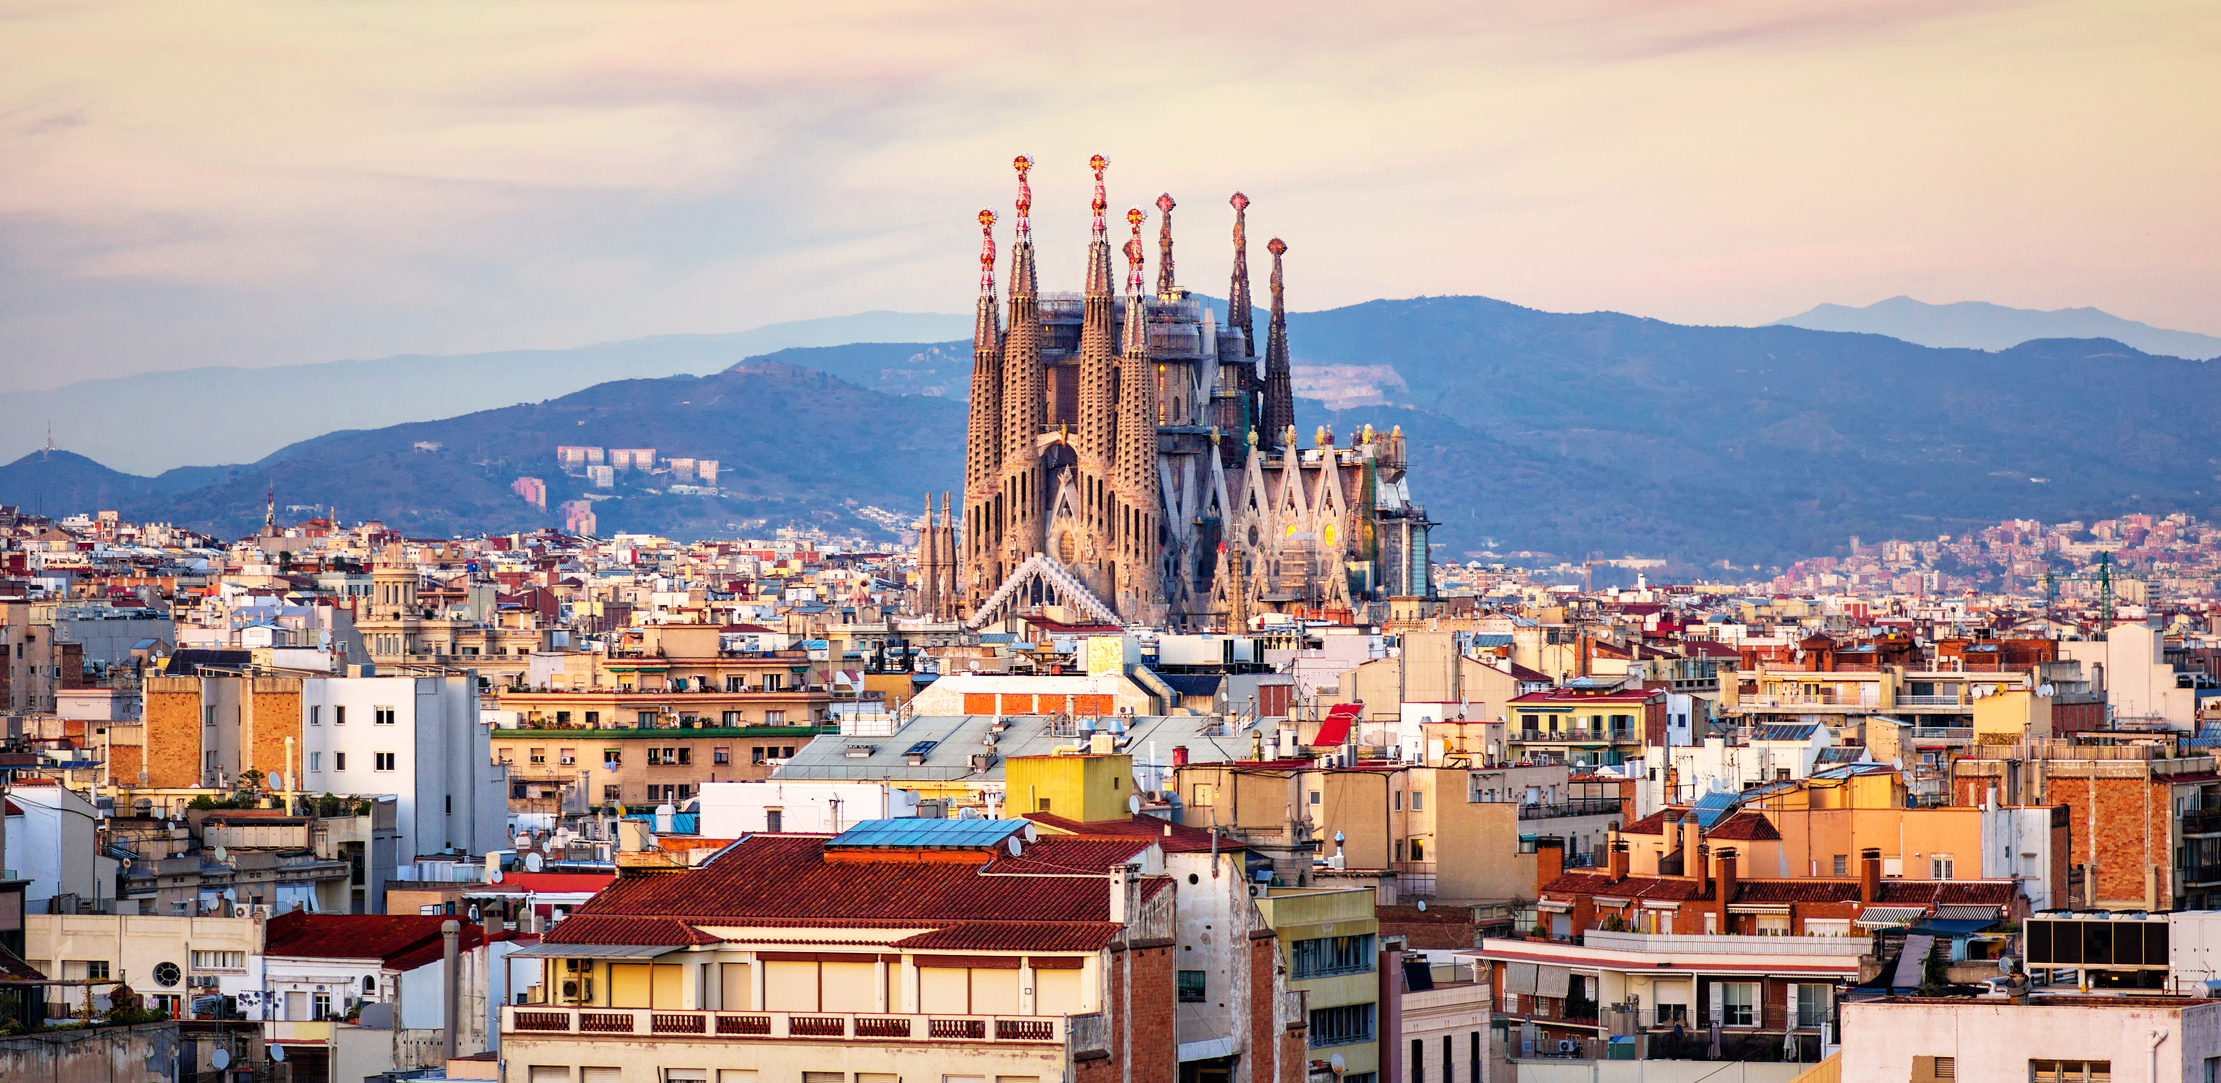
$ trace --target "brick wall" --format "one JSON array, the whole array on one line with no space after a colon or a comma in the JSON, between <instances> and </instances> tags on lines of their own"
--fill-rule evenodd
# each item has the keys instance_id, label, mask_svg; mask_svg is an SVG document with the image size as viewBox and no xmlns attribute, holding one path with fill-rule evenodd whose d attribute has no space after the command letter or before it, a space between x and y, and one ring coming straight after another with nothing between
<instances>
[{"instance_id":1,"label":"brick wall","mask_svg":"<svg viewBox=\"0 0 2221 1083\"><path fill-rule=\"evenodd\" d=\"M280 772L291 774L300 770L303 684L299 678L277 677L252 677L239 738L242 755L241 770L254 769L262 771L266 776ZM289 737L295 740L294 762L288 763L285 741Z\"/></svg>"},{"instance_id":2,"label":"brick wall","mask_svg":"<svg viewBox=\"0 0 2221 1083\"><path fill-rule=\"evenodd\" d=\"M1114 945L1107 954L1109 967L1104 1014L1109 1055L1076 1060L1073 1069L1074 1083L1174 1083L1178 1075L1178 1046L1173 1037L1177 995L1173 941L1153 939Z\"/></svg>"},{"instance_id":3,"label":"brick wall","mask_svg":"<svg viewBox=\"0 0 2221 1083\"><path fill-rule=\"evenodd\" d=\"M145 759L149 787L176 788L199 786L201 776L202 726L201 682L197 677L150 676L146 680L144 720L145 734Z\"/></svg>"}]
</instances>

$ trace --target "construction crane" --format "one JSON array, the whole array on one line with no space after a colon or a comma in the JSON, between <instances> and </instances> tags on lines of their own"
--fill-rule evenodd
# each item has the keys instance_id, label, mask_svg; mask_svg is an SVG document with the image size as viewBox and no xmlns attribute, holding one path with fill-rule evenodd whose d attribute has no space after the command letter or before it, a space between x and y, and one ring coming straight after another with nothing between
<instances>
[{"instance_id":1,"label":"construction crane","mask_svg":"<svg viewBox=\"0 0 2221 1083\"><path fill-rule=\"evenodd\" d=\"M2061 582L2093 582L2098 585L2100 620L2100 629L2110 628L2114 620L2115 595L2114 584L2121 580L2133 580L2147 583L2176 582L2191 582L2212 583L2215 577L2167 576L2150 576L2122 570L2112 562L2112 552L2100 552L2091 570L2065 575L2058 575L2047 571L2042 577L2045 589L2045 603L2047 619L2057 596L2057 584Z\"/></svg>"}]
</instances>

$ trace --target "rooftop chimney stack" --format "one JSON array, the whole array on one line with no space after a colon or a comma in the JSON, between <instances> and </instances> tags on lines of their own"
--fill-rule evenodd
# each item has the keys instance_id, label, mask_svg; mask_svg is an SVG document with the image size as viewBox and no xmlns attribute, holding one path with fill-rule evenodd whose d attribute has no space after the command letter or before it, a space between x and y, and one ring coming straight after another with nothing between
<instances>
[{"instance_id":1,"label":"rooftop chimney stack","mask_svg":"<svg viewBox=\"0 0 2221 1083\"><path fill-rule=\"evenodd\" d=\"M1863 905L1873 905L1878 899L1881 874L1881 851L1877 848L1868 848L1861 851L1860 884L1860 900Z\"/></svg>"},{"instance_id":2,"label":"rooftop chimney stack","mask_svg":"<svg viewBox=\"0 0 2221 1083\"><path fill-rule=\"evenodd\" d=\"M1614 839L1610 844L1608 855L1608 869L1610 882L1617 884L1629 876L1630 851L1629 844L1622 840Z\"/></svg>"},{"instance_id":3,"label":"rooftop chimney stack","mask_svg":"<svg viewBox=\"0 0 2221 1083\"><path fill-rule=\"evenodd\" d=\"M1733 847L1721 849L1718 853L1719 871L1715 905L1718 915L1718 928L1724 933L1730 930L1729 907L1735 896L1737 885L1737 851Z\"/></svg>"},{"instance_id":4,"label":"rooftop chimney stack","mask_svg":"<svg viewBox=\"0 0 2221 1083\"><path fill-rule=\"evenodd\" d=\"M1564 839L1554 836L1547 836L1536 839L1537 873L1537 886L1538 892L1562 876L1564 867Z\"/></svg>"}]
</instances>

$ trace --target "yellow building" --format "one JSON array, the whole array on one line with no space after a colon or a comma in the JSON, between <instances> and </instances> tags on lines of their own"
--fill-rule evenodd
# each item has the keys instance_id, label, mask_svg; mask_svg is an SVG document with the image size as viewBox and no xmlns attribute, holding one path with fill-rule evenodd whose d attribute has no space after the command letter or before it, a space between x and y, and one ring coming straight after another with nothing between
<instances>
[{"instance_id":1,"label":"yellow building","mask_svg":"<svg viewBox=\"0 0 2221 1083\"><path fill-rule=\"evenodd\" d=\"M1375 892L1365 888L1301 888L1272 890L1256 901L1267 925L1274 931L1291 989L1303 991L1309 1011L1308 1042L1313 1076L1340 1056L1339 1083L1380 1083L1379 929L1374 910Z\"/></svg>"},{"instance_id":2,"label":"yellow building","mask_svg":"<svg viewBox=\"0 0 2221 1083\"><path fill-rule=\"evenodd\" d=\"M1126 819L1131 813L1128 800L1134 796L1131 756L1126 754L1076 754L1010 757L1005 763L1006 815L1048 813L1084 823Z\"/></svg>"}]
</instances>

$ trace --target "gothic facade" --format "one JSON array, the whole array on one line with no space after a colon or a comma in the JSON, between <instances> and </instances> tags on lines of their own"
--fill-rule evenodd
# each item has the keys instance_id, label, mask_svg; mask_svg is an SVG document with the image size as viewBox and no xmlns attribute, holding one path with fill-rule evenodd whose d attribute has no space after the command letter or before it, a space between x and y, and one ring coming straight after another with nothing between
<instances>
[{"instance_id":1,"label":"gothic facade","mask_svg":"<svg viewBox=\"0 0 2221 1083\"><path fill-rule=\"evenodd\" d=\"M1360 430L1341 448L1323 427L1309 448L1298 447L1283 291L1283 241L1271 240L1270 311L1261 358L1255 342L1246 253L1246 197L1232 196L1234 260L1226 324L1175 281L1171 195L1159 196L1158 264L1154 290L1144 290L1143 210L1130 209L1123 296L1114 287L1103 158L1095 157L1092 232L1080 294L1042 294L1031 235L1030 159L1016 159L1019 185L1005 306L996 299L995 214L985 210L962 502L920 521L918 613L978 625L1035 606L1054 603L1098 621L1197 629L1243 627L1265 611L1365 615L1392 596L1431 596L1425 511L1409 499L1403 434Z\"/></svg>"}]
</instances>

